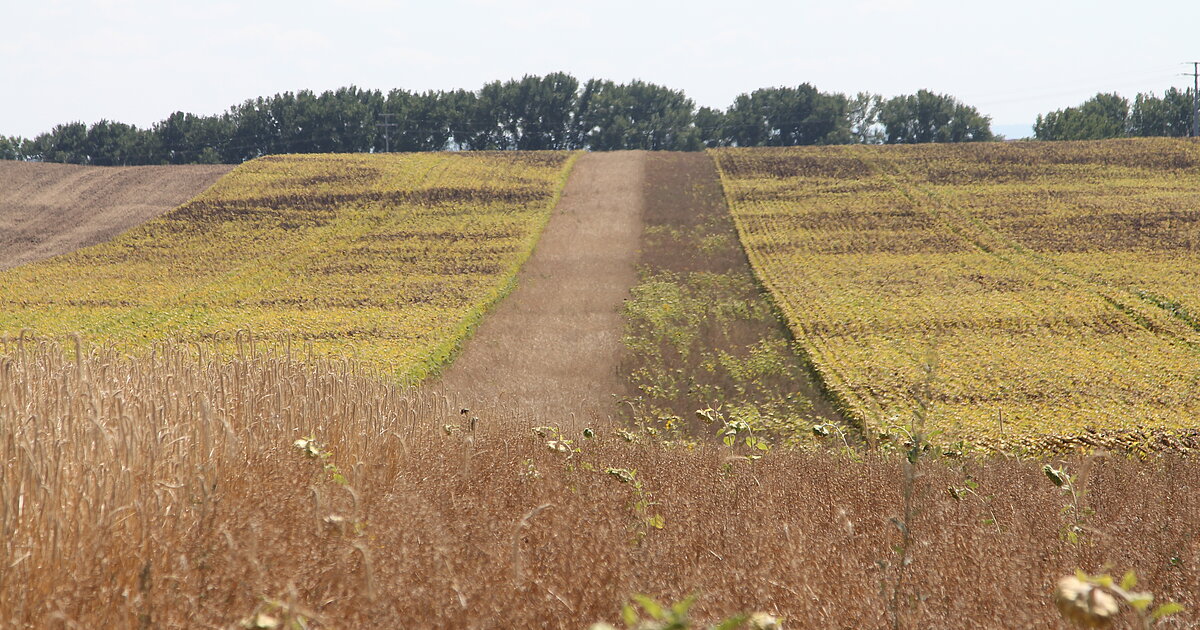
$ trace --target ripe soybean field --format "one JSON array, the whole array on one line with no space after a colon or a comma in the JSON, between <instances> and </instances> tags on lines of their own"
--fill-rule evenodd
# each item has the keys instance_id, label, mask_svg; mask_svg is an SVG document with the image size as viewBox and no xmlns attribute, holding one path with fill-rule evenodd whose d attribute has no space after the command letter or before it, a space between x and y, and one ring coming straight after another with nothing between
<instances>
[{"instance_id":1,"label":"ripe soybean field","mask_svg":"<svg viewBox=\"0 0 1200 630\"><path fill-rule=\"evenodd\" d=\"M729 204L755 271L772 292L814 369L846 415L874 432L894 433L919 415L944 444L960 440L988 446L1067 446L1078 443L1171 443L1171 430L1192 426L1200 410L1200 146L1187 140L1139 139L1101 142L742 149L714 150Z\"/></svg>"},{"instance_id":2,"label":"ripe soybean field","mask_svg":"<svg viewBox=\"0 0 1200 630\"><path fill-rule=\"evenodd\" d=\"M268 156L243 164L192 201L109 242L0 274L0 338L28 332L49 337L79 333L87 341L132 348L167 338L231 345L240 330L250 330L257 336L289 340L319 357L349 357L409 381L441 367L489 306L503 296L520 264L527 258L564 184L575 154L563 152Z\"/></svg>"}]
</instances>

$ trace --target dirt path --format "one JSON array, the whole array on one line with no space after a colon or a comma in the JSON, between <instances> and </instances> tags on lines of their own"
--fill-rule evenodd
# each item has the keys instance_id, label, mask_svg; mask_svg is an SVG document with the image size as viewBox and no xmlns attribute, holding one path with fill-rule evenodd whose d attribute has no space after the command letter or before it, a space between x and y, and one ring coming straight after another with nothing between
<instances>
[{"instance_id":1,"label":"dirt path","mask_svg":"<svg viewBox=\"0 0 1200 630\"><path fill-rule=\"evenodd\" d=\"M136 167L90 167L73 165L0 161L0 270L35 261L108 240L133 227L176 207L207 188L234 167L227 165L140 166Z\"/></svg>"},{"instance_id":2,"label":"dirt path","mask_svg":"<svg viewBox=\"0 0 1200 630\"><path fill-rule=\"evenodd\" d=\"M487 316L457 359L433 388L446 394L454 404L470 408L485 424L489 418L525 419L535 423L577 428L615 415L615 394L623 392L625 385L617 370L622 350L623 318L619 309L637 279L634 268L642 225L646 153L642 152L589 153L578 160L559 203L534 252L518 276L518 287Z\"/></svg>"}]
</instances>

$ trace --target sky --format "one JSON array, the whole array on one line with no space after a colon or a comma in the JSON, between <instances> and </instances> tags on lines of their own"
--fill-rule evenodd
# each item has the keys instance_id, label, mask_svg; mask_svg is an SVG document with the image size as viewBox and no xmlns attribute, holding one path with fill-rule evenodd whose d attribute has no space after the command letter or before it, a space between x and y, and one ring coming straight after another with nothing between
<instances>
[{"instance_id":1,"label":"sky","mask_svg":"<svg viewBox=\"0 0 1200 630\"><path fill-rule=\"evenodd\" d=\"M989 2L966 0L707 1L614 0L581 3L568 0L427 0L416 2L373 0L189 0L0 0L0 135L33 136L63 122L110 119L147 127L177 110L212 115L250 98L303 89L319 91L350 85L379 90L476 89L486 82L564 70L580 79L645 80L685 91L699 105L725 109L737 95L762 87L811 83L822 91L879 93L888 96L926 89L953 95L992 118L994 130L1012 137L1026 136L1037 114L1077 104L1101 90L1126 95L1191 85L1189 61L1200 60L1200 39L1189 33L1200 25L1200 3L1192 1L1020 0Z\"/></svg>"}]
</instances>

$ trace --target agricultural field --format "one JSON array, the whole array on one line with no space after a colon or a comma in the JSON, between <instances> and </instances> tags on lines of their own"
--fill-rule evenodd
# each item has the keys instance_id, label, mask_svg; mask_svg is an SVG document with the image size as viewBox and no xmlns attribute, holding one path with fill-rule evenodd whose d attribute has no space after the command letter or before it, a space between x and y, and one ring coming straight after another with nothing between
<instances>
[{"instance_id":1,"label":"agricultural field","mask_svg":"<svg viewBox=\"0 0 1200 630\"><path fill-rule=\"evenodd\" d=\"M772 292L816 372L845 415L875 433L896 433L917 423L943 443L964 442L996 447L1064 447L1080 443L1117 443L1131 447L1171 446L1171 431L1191 427L1200 411L1200 258L1200 145L1185 140L1140 139L1077 143L1026 143L717 150L713 152L740 235L759 277Z\"/></svg>"},{"instance_id":2,"label":"agricultural field","mask_svg":"<svg viewBox=\"0 0 1200 630\"><path fill-rule=\"evenodd\" d=\"M1186 304L1164 285L1136 284L1045 246L984 209L1000 195L1027 194L1029 181L990 182L971 173L990 151L1019 162L1024 147L994 146L720 152L716 154L562 153L282 156L249 161L183 207L109 242L0 275L0 627L525 628L651 627L650 617L681 616L672 627L900 628L995 627L1069 628L1054 586L1078 570L1093 584L1119 583L1152 607L1115 606L1098 621L1128 628L1156 612L1169 617L1160 627L1188 627L1200 602L1200 475L1188 453L959 453L861 439L845 419L883 430L921 410L931 426L1020 447L1051 430L1017 414L1024 403L1084 424L1056 377L1084 374L1077 401L1111 400L1085 388L1130 387L1128 409L1166 411L1183 386L1167 379L1160 398L1144 398L1154 360L1182 375L1194 341ZM1113 186L1122 172L1145 215L1171 194L1187 195L1188 166L1129 167L1130 148L1097 144L1043 148L1049 187L1073 185L1071 171L1096 169L1095 185ZM1004 403L1005 434L988 437L986 406ZM992 402L963 397L992 382L1002 385ZM460 355L450 355L486 309L488 314ZM443 375L406 387L452 358ZM1103 357L1038 355L1103 349ZM948 164L969 175L933 176ZM1183 424L1181 409L1160 425Z\"/></svg>"},{"instance_id":3,"label":"agricultural field","mask_svg":"<svg viewBox=\"0 0 1200 630\"><path fill-rule=\"evenodd\" d=\"M811 426L840 420L814 386L765 290L756 282L725 204L720 181L711 159L700 153L655 153L647 161L642 241L638 261L638 281L624 303L626 353L619 371L627 377L628 385L622 408L631 424L665 437L690 439L711 435L714 427L723 429L722 419L772 444L812 443ZM713 410L700 419L697 410Z\"/></svg>"},{"instance_id":4,"label":"agricultural field","mask_svg":"<svg viewBox=\"0 0 1200 630\"><path fill-rule=\"evenodd\" d=\"M696 597L691 627L757 610L785 620L784 628L946 628L969 627L1068 628L1048 599L1055 581L1080 566L1091 572L1133 570L1158 603L1178 600L1189 610L1176 627L1188 627L1200 602L1200 495L1200 469L1177 452L1150 460L1071 458L1054 466L1073 475L1070 495L1046 479L1039 462L1014 457L948 462L921 460L918 476L904 458L878 451L849 457L831 450L774 450L757 462L731 456L727 447L667 448L645 439L632 444L599 426L591 439L577 431L540 436L519 420L486 416L476 430L442 430L461 416L440 397L398 387L336 361L300 361L263 346L230 359L169 341L139 355L25 339L0 345L0 624L6 628L465 628L506 627L583 629L600 620L619 623L631 594L644 593L663 603Z\"/></svg>"},{"instance_id":5,"label":"agricultural field","mask_svg":"<svg viewBox=\"0 0 1200 630\"><path fill-rule=\"evenodd\" d=\"M122 167L91 167L78 165L0 160L0 270L45 259L109 240L129 229L172 210L205 190L232 169L233 165L189 165Z\"/></svg>"},{"instance_id":6,"label":"agricultural field","mask_svg":"<svg viewBox=\"0 0 1200 630\"><path fill-rule=\"evenodd\" d=\"M558 197L575 154L560 152L269 156L245 163L188 203L111 241L0 274L0 337L27 333L53 337L78 334L89 342L129 349L167 338L188 342L211 341L227 351L242 331L288 344L319 357L354 358L402 380L418 380L444 364L486 309L506 292L518 267L528 256Z\"/></svg>"}]
</instances>

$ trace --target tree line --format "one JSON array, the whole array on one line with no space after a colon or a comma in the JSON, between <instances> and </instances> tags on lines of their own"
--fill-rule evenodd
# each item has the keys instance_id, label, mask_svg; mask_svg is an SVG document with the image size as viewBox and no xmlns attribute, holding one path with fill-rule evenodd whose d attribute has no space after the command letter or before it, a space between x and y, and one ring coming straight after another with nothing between
<instances>
[{"instance_id":1,"label":"tree line","mask_svg":"<svg viewBox=\"0 0 1200 630\"><path fill-rule=\"evenodd\" d=\"M490 83L475 91L462 90L415 92L397 89L386 92L348 87L319 93L304 90L248 100L214 116L177 112L147 128L106 120L89 125L79 122L61 124L33 138L0 137L0 158L98 165L237 163L263 155L280 153L481 150L589 149L597 151L633 149L688 151L720 146L784 146L814 144L949 142L993 140L989 119L951 96L927 91L887 99L866 92L853 96L824 92L807 83L794 87L765 88L738 96L726 110L699 107L681 91L642 81L623 83L594 79L583 83L565 72Z\"/></svg>"},{"instance_id":2,"label":"tree line","mask_svg":"<svg viewBox=\"0 0 1200 630\"><path fill-rule=\"evenodd\" d=\"M1151 93L1139 93L1132 102L1116 93L1099 93L1078 106L1069 107L1038 116L1034 128L1035 138L1042 140L1088 140L1121 137L1163 136L1178 137L1189 136L1192 129L1193 105L1193 89L1169 88L1161 96Z\"/></svg>"}]
</instances>

